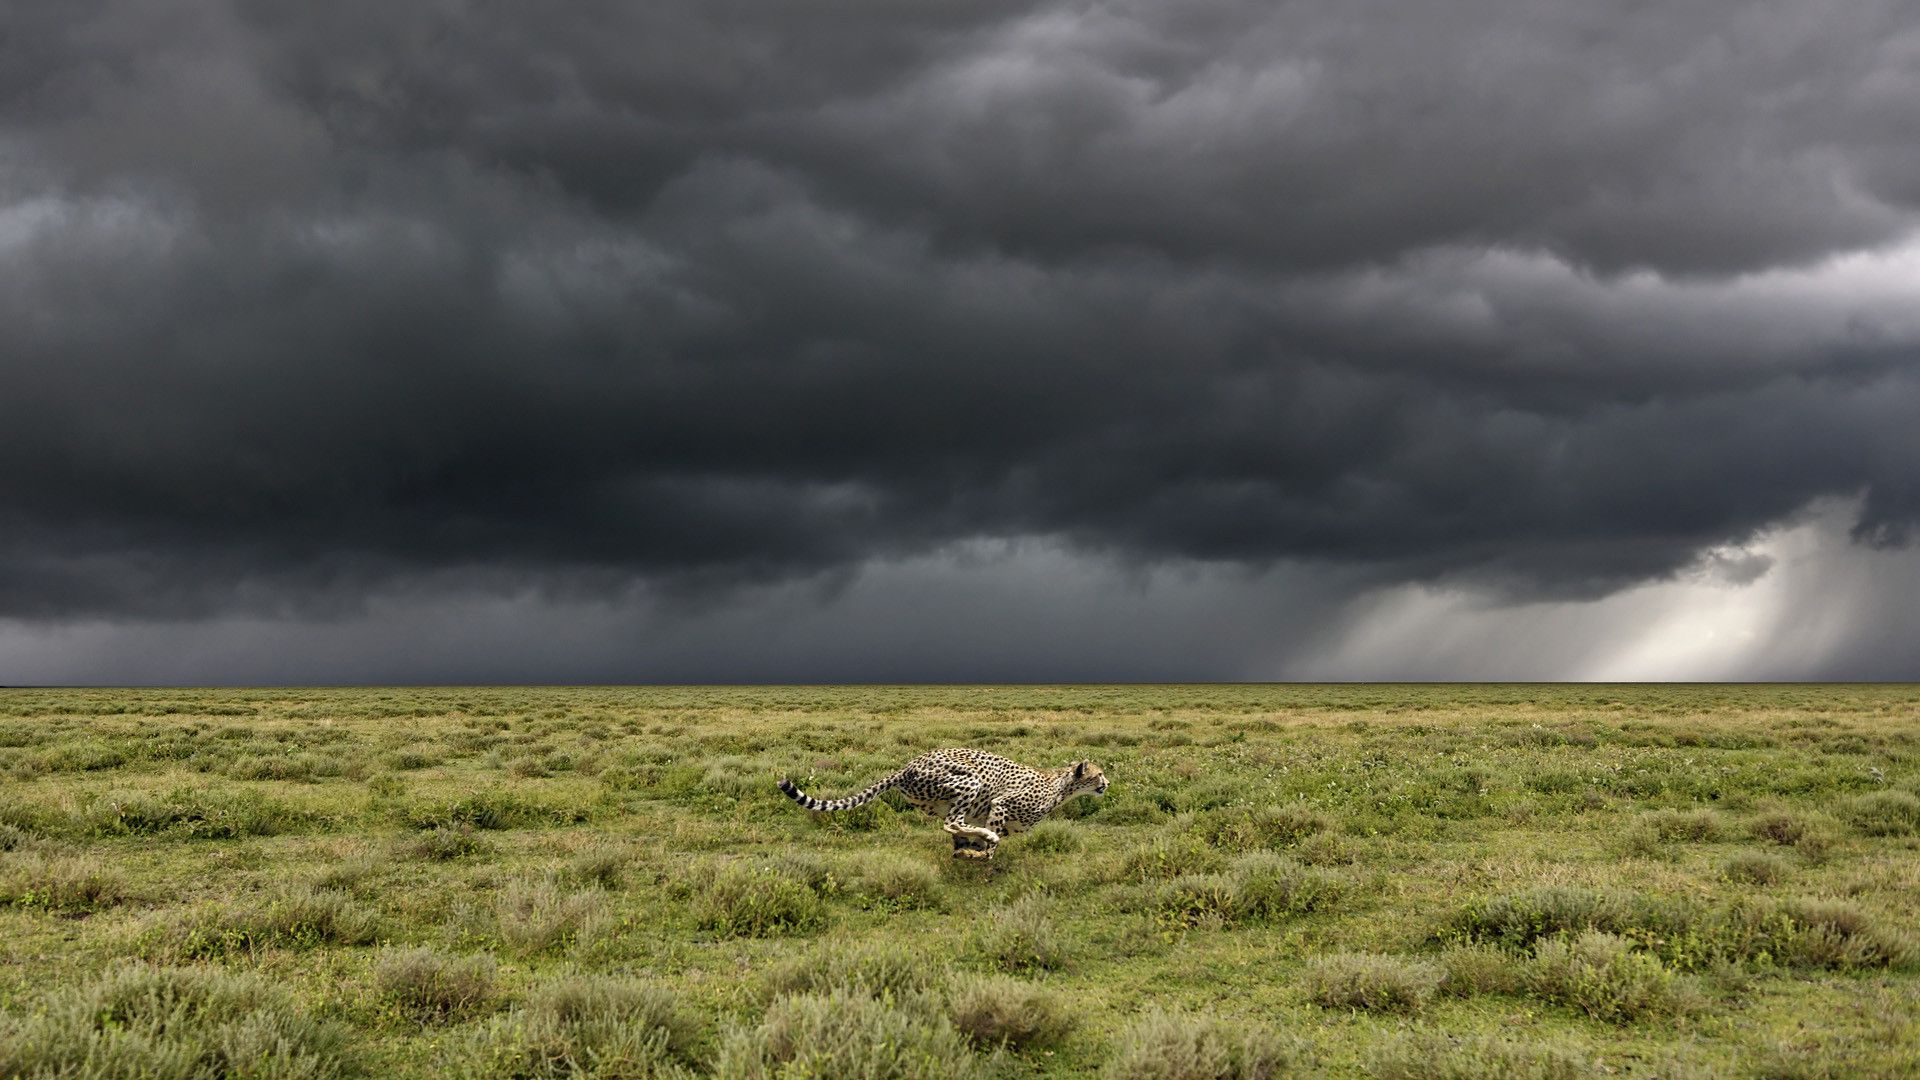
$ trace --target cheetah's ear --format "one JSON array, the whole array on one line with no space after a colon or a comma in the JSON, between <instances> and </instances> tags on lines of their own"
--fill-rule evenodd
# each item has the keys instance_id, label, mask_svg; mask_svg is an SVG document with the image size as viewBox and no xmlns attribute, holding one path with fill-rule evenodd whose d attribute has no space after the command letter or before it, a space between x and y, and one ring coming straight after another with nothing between
<instances>
[{"instance_id":1,"label":"cheetah's ear","mask_svg":"<svg viewBox=\"0 0 1920 1080\"><path fill-rule=\"evenodd\" d=\"M1086 761L1075 762L1073 777L1075 780L1082 779L1085 775L1087 765Z\"/></svg>"}]
</instances>

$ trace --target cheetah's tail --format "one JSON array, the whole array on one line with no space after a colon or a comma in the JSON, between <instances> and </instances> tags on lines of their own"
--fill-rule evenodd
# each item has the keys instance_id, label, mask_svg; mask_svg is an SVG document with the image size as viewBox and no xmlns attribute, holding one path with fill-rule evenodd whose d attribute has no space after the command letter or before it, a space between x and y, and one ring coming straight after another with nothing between
<instances>
[{"instance_id":1,"label":"cheetah's tail","mask_svg":"<svg viewBox=\"0 0 1920 1080\"><path fill-rule=\"evenodd\" d=\"M794 801L810 811L823 812L843 811L865 805L899 782L904 773L902 769L857 794L840 799L824 800L816 799L804 793L788 778L783 778L777 782L780 790Z\"/></svg>"}]
</instances>

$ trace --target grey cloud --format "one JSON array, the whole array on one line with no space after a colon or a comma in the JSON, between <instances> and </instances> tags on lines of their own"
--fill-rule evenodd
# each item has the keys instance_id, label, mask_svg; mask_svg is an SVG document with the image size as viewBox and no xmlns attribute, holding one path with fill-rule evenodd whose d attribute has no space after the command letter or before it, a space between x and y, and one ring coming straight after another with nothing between
<instances>
[{"instance_id":1,"label":"grey cloud","mask_svg":"<svg viewBox=\"0 0 1920 1080\"><path fill-rule=\"evenodd\" d=\"M988 541L1045 541L1100 565L1337 576L1349 593L1403 581L1486 590L1509 601L1594 597L1695 572L1704 552L1745 542L1825 496L1859 496L1854 537L1897 546L1920 517L1915 131L1907 93L1920 77L1920 22L1898 3L1608 9L1493 0L1429 11L1384 4L704 3L449 6L208 4L177 12L107 1L12 6L0 21L0 612L29 619L358 619L401 597L527 596L730 603ZM1770 570L1740 556L1714 572L1756 582Z\"/></svg>"}]
</instances>

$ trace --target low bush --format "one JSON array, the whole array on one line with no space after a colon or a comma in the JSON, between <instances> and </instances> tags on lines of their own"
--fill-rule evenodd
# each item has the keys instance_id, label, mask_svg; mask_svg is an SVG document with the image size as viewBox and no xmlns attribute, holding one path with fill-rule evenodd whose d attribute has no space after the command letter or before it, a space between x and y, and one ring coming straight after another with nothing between
<instances>
[{"instance_id":1,"label":"low bush","mask_svg":"<svg viewBox=\"0 0 1920 1080\"><path fill-rule=\"evenodd\" d=\"M1463 997L1485 994L1513 994L1524 990L1524 971L1522 965L1508 952L1489 945L1463 945L1446 949L1437 958L1444 974L1439 989L1448 996Z\"/></svg>"},{"instance_id":2,"label":"low bush","mask_svg":"<svg viewBox=\"0 0 1920 1080\"><path fill-rule=\"evenodd\" d=\"M1591 1080L1605 1075L1595 1063L1579 1052L1548 1045L1495 1038L1454 1036L1425 1031L1404 1037L1377 1051L1367 1063L1367 1072L1377 1080Z\"/></svg>"},{"instance_id":3,"label":"low bush","mask_svg":"<svg viewBox=\"0 0 1920 1080\"><path fill-rule=\"evenodd\" d=\"M359 906L348 894L334 890L291 887L239 904L206 906L183 920L169 920L148 936L150 945L159 955L185 957L211 957L276 947L304 949L327 945L362 945L378 939L379 921L375 914Z\"/></svg>"},{"instance_id":4,"label":"low bush","mask_svg":"<svg viewBox=\"0 0 1920 1080\"><path fill-rule=\"evenodd\" d=\"M511 883L495 900L490 911L491 933L505 949L528 955L563 950L596 937L603 926L603 895L597 891L566 891L549 881Z\"/></svg>"},{"instance_id":5,"label":"low bush","mask_svg":"<svg viewBox=\"0 0 1920 1080\"><path fill-rule=\"evenodd\" d=\"M495 1020L458 1047L448 1072L461 1077L524 1080L576 1080L588 1078L692 1078L703 1061L704 1040L701 1018L683 1006L672 992L656 985L615 978L572 974L537 989L525 1005Z\"/></svg>"},{"instance_id":6,"label":"low bush","mask_svg":"<svg viewBox=\"0 0 1920 1080\"><path fill-rule=\"evenodd\" d=\"M1272 921L1332 908L1346 894L1343 878L1324 871L1302 866L1286 858L1268 853L1253 853L1234 861L1230 872L1235 888L1235 918L1249 921Z\"/></svg>"},{"instance_id":7,"label":"low bush","mask_svg":"<svg viewBox=\"0 0 1920 1080\"><path fill-rule=\"evenodd\" d=\"M1227 873L1191 874L1143 887L1133 894L1133 907L1151 912L1160 922L1188 928L1277 921L1330 907L1342 896L1343 882L1327 872L1306 867L1273 853L1258 852L1238 858Z\"/></svg>"},{"instance_id":8,"label":"low bush","mask_svg":"<svg viewBox=\"0 0 1920 1080\"><path fill-rule=\"evenodd\" d=\"M1331 823L1324 814L1300 802L1245 809L1217 811L1200 816L1195 823L1195 832L1211 845L1242 851L1291 846L1310 836L1328 831Z\"/></svg>"},{"instance_id":9,"label":"low bush","mask_svg":"<svg viewBox=\"0 0 1920 1080\"><path fill-rule=\"evenodd\" d=\"M123 876L92 856L25 857L14 856L12 860L0 866L0 904L73 915L96 911L123 903L130 898L130 891Z\"/></svg>"},{"instance_id":10,"label":"low bush","mask_svg":"<svg viewBox=\"0 0 1920 1080\"><path fill-rule=\"evenodd\" d=\"M887 942L853 943L833 942L782 962L771 968L764 985L767 999L785 994L842 992L849 994L900 998L934 990L946 965L920 951Z\"/></svg>"},{"instance_id":11,"label":"low bush","mask_svg":"<svg viewBox=\"0 0 1920 1080\"><path fill-rule=\"evenodd\" d=\"M251 836L267 836L297 831L315 823L314 817L256 792L231 788L214 789L178 789L168 793L109 793L84 804L77 813L78 826L85 835L96 837L169 834L194 839L228 839Z\"/></svg>"},{"instance_id":12,"label":"low bush","mask_svg":"<svg viewBox=\"0 0 1920 1080\"><path fill-rule=\"evenodd\" d=\"M1863 834L1869 836L1909 836L1920 832L1920 796L1904 791L1894 790L1875 792L1855 797L1841 806L1840 817Z\"/></svg>"},{"instance_id":13,"label":"low bush","mask_svg":"<svg viewBox=\"0 0 1920 1080\"><path fill-rule=\"evenodd\" d=\"M1058 1044L1075 1026L1074 1018L1061 1006L1056 996L1038 984L996 975L963 979L948 992L948 1015L954 1027L979 1047L1003 1046L1015 1049Z\"/></svg>"},{"instance_id":14,"label":"low bush","mask_svg":"<svg viewBox=\"0 0 1920 1080\"><path fill-rule=\"evenodd\" d=\"M310 883L317 889L364 893L381 873L385 865L381 859L370 853L360 852L346 857L325 867Z\"/></svg>"},{"instance_id":15,"label":"low bush","mask_svg":"<svg viewBox=\"0 0 1920 1080\"><path fill-rule=\"evenodd\" d=\"M1434 964L1381 954L1365 953L1348 953L1316 958L1307 965L1303 981L1309 999L1322 1007L1382 1012L1414 1012L1424 1007L1440 987L1444 974L1442 969Z\"/></svg>"},{"instance_id":16,"label":"low bush","mask_svg":"<svg viewBox=\"0 0 1920 1080\"><path fill-rule=\"evenodd\" d=\"M959 1030L942 1014L855 994L835 992L826 994L795 994L776 999L758 1025L736 1029L723 1042L713 1069L718 1080L971 1080L988 1075L985 1060L975 1055Z\"/></svg>"},{"instance_id":17,"label":"low bush","mask_svg":"<svg viewBox=\"0 0 1920 1080\"><path fill-rule=\"evenodd\" d=\"M1776 884L1784 880L1792 870L1790 864L1780 856L1764 851L1749 851L1736 854L1721 864L1720 871L1722 877L1730 881L1763 886Z\"/></svg>"},{"instance_id":18,"label":"low bush","mask_svg":"<svg viewBox=\"0 0 1920 1080\"><path fill-rule=\"evenodd\" d=\"M819 892L833 881L826 874L817 883L793 868L776 864L736 865L724 867L698 899L695 911L698 926L721 937L771 937L815 932L827 923L827 910Z\"/></svg>"},{"instance_id":19,"label":"low bush","mask_svg":"<svg viewBox=\"0 0 1920 1080\"><path fill-rule=\"evenodd\" d=\"M1636 895L1567 886L1548 886L1495 895L1470 902L1451 920L1447 932L1470 941L1495 943L1510 948L1526 948L1546 937L1595 929L1617 933L1653 922L1670 921L1655 905Z\"/></svg>"},{"instance_id":20,"label":"low bush","mask_svg":"<svg viewBox=\"0 0 1920 1080\"><path fill-rule=\"evenodd\" d=\"M1102 1074L1106 1080L1269 1080L1288 1075L1304 1064L1305 1054L1298 1041L1265 1029L1226 1022L1211 1018L1156 1012L1144 1016L1124 1031Z\"/></svg>"},{"instance_id":21,"label":"low bush","mask_svg":"<svg viewBox=\"0 0 1920 1080\"><path fill-rule=\"evenodd\" d=\"M1123 881L1150 882L1190 875L1217 872L1225 866L1222 856L1200 836L1189 834L1175 834L1158 837L1127 852L1123 858L1120 870Z\"/></svg>"},{"instance_id":22,"label":"low bush","mask_svg":"<svg viewBox=\"0 0 1920 1080\"><path fill-rule=\"evenodd\" d=\"M437 1023L467 1018L491 1004L495 995L496 962L489 956L455 956L422 947L388 952L375 964L374 977L380 996L410 1018L423 1023Z\"/></svg>"},{"instance_id":23,"label":"low bush","mask_svg":"<svg viewBox=\"0 0 1920 1080\"><path fill-rule=\"evenodd\" d=\"M321 1080L357 1075L360 1071L349 1033L337 1025L315 1019L297 1010L285 994L267 983L210 969L176 969L139 965L119 968L84 986L55 994L30 1014L0 1013L0 1077L122 1077L126 1078L285 1077Z\"/></svg>"},{"instance_id":24,"label":"low bush","mask_svg":"<svg viewBox=\"0 0 1920 1080\"><path fill-rule=\"evenodd\" d=\"M402 850L413 857L434 861L445 861L492 854L493 846L477 834L472 825L463 824L436 827L419 834L404 844Z\"/></svg>"},{"instance_id":25,"label":"low bush","mask_svg":"<svg viewBox=\"0 0 1920 1080\"><path fill-rule=\"evenodd\" d=\"M1599 1020L1621 1024L1686 1011L1687 995L1675 975L1652 956L1634 950L1624 938L1598 931L1586 931L1579 935L1540 941L1525 975L1526 988L1544 1000L1571 1007Z\"/></svg>"},{"instance_id":26,"label":"low bush","mask_svg":"<svg viewBox=\"0 0 1920 1080\"><path fill-rule=\"evenodd\" d=\"M1659 840L1666 843L1683 842L1695 843L1712 842L1723 838L1723 829L1720 817L1711 810L1687 810L1665 809L1642 814L1641 823L1648 827Z\"/></svg>"},{"instance_id":27,"label":"low bush","mask_svg":"<svg viewBox=\"0 0 1920 1080\"><path fill-rule=\"evenodd\" d=\"M566 878L574 883L612 889L617 888L623 883L626 869L632 860L632 851L624 845L598 841L582 849L568 861L565 872Z\"/></svg>"},{"instance_id":28,"label":"low bush","mask_svg":"<svg viewBox=\"0 0 1920 1080\"><path fill-rule=\"evenodd\" d=\"M1068 821L1050 819L1039 822L1019 843L1023 849L1039 853L1062 854L1076 853L1082 851L1085 845L1082 831Z\"/></svg>"},{"instance_id":29,"label":"low bush","mask_svg":"<svg viewBox=\"0 0 1920 1080\"><path fill-rule=\"evenodd\" d=\"M1062 969L1070 964L1072 957L1065 938L1056 929L1049 915L1047 903L1038 896L1029 895L1009 904L988 911L977 920L972 943L973 951L999 969L1012 972Z\"/></svg>"},{"instance_id":30,"label":"low bush","mask_svg":"<svg viewBox=\"0 0 1920 1080\"><path fill-rule=\"evenodd\" d=\"M1793 846L1809 833L1811 826L1805 817L1785 812L1776 812L1763 815L1749 823L1749 831L1755 838L1783 846Z\"/></svg>"},{"instance_id":31,"label":"low bush","mask_svg":"<svg viewBox=\"0 0 1920 1080\"><path fill-rule=\"evenodd\" d=\"M1788 901L1770 908L1786 921L1787 927L1771 943L1775 957L1790 965L1835 970L1887 969L1911 970L1920 965L1920 938L1911 930L1865 912L1852 904L1836 901ZM1773 921L1765 916L1769 908L1759 908L1762 923Z\"/></svg>"},{"instance_id":32,"label":"low bush","mask_svg":"<svg viewBox=\"0 0 1920 1080\"><path fill-rule=\"evenodd\" d=\"M472 793L448 800L416 802L398 805L396 811L404 825L419 829L456 828L463 825L484 830L531 828L579 823L590 818L589 808L583 804L549 804L532 801L507 791L486 791Z\"/></svg>"},{"instance_id":33,"label":"low bush","mask_svg":"<svg viewBox=\"0 0 1920 1080\"><path fill-rule=\"evenodd\" d=\"M942 907L943 894L940 875L924 860L898 855L876 855L866 859L859 866L854 889L872 904L902 910L910 909L933 910Z\"/></svg>"}]
</instances>

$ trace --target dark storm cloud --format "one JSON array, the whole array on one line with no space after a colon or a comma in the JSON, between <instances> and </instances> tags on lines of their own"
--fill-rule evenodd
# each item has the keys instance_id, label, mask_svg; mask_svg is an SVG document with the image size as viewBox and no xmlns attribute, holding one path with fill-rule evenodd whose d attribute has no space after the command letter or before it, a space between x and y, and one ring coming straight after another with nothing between
<instances>
[{"instance_id":1,"label":"dark storm cloud","mask_svg":"<svg viewBox=\"0 0 1920 1080\"><path fill-rule=\"evenodd\" d=\"M1899 544L1920 515L1920 258L1908 244L1920 209L1920 22L1903 3L1604 6L1514 1L1418 8L1380 3L700 3L521 5L25 3L0 18L0 614L32 618L340 611L387 590L689 591L814 579L983 538L1042 537L1125 564L1339 562L1365 580L1471 581L1519 595L1593 596L1689 567L1707 547L1744 541L1822 496L1860 496L1859 539Z\"/></svg>"}]
</instances>

